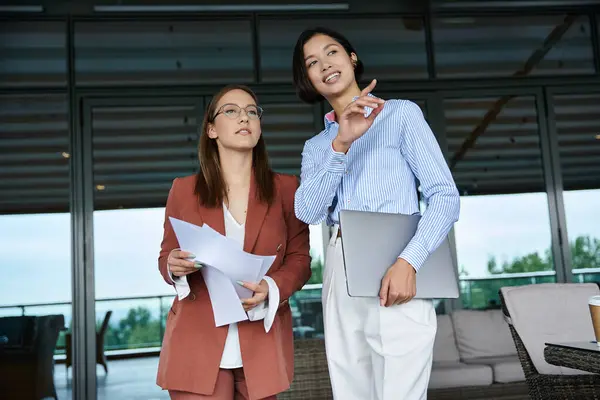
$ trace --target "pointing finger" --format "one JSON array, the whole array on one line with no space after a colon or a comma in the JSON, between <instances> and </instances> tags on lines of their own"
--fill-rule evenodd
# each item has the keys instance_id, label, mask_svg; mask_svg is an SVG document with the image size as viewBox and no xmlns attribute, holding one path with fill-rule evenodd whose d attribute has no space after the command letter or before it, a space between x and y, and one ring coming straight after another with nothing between
<instances>
[{"instance_id":1,"label":"pointing finger","mask_svg":"<svg viewBox=\"0 0 600 400\"><path fill-rule=\"evenodd\" d=\"M361 91L361 95L366 95L372 91L375 87L377 82L376 79L373 79L369 85Z\"/></svg>"}]
</instances>

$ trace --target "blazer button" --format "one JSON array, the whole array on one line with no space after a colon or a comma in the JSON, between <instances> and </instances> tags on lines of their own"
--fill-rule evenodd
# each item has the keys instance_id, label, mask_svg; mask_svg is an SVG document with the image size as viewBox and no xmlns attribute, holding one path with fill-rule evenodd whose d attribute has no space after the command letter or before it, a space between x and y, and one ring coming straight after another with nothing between
<instances>
[{"instance_id":1,"label":"blazer button","mask_svg":"<svg viewBox=\"0 0 600 400\"><path fill-rule=\"evenodd\" d=\"M194 301L196 298L196 296L194 292L191 292L189 296L190 301Z\"/></svg>"},{"instance_id":2,"label":"blazer button","mask_svg":"<svg viewBox=\"0 0 600 400\"><path fill-rule=\"evenodd\" d=\"M277 247L276 251L279 252L281 250L282 246L282 244L279 244Z\"/></svg>"}]
</instances>

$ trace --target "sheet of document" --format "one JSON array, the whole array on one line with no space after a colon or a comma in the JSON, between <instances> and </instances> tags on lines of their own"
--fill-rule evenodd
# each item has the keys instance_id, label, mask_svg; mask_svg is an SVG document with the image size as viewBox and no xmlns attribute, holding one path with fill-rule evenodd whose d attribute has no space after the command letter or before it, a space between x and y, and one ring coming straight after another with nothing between
<instances>
[{"instance_id":1,"label":"sheet of document","mask_svg":"<svg viewBox=\"0 0 600 400\"><path fill-rule=\"evenodd\" d=\"M178 240L181 249L191 252L196 255L196 261L212 266L222 272L233 281L239 281L258 282L262 277L260 274L263 268L263 263L262 258L245 252L233 241L220 234L206 224L201 227L170 217L170 220Z\"/></svg>"},{"instance_id":2,"label":"sheet of document","mask_svg":"<svg viewBox=\"0 0 600 400\"><path fill-rule=\"evenodd\" d=\"M216 323L219 326L248 319L239 299L252 297L252 291L239 285L235 281L259 282L265 275L275 260L276 256L260 256L244 252L236 242L222 235L207 225L198 226L169 216L170 221L178 240L180 248L196 255L195 260L205 265L201 270L209 291Z\"/></svg>"},{"instance_id":3,"label":"sheet of document","mask_svg":"<svg viewBox=\"0 0 600 400\"><path fill-rule=\"evenodd\" d=\"M218 327L246 320L248 317L238 296L229 278L217 269L207 265L200 270L207 285L210 298L216 326Z\"/></svg>"}]
</instances>

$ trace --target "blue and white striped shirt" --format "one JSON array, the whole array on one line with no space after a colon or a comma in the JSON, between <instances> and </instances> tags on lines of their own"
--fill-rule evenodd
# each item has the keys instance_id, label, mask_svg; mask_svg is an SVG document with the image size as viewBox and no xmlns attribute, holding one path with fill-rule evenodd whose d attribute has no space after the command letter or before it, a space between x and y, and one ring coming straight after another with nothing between
<instances>
[{"instance_id":1,"label":"blue and white striped shirt","mask_svg":"<svg viewBox=\"0 0 600 400\"><path fill-rule=\"evenodd\" d=\"M346 154L334 151L332 143L337 134L339 126L332 112L325 117L325 130L306 142L302 155L301 182L295 196L295 213L298 218L308 224L317 224L326 219L329 226L338 223L339 211L343 209L406 214L414 214L420 212L416 187L418 179L427 207L423 214L414 237L399 256L407 261L418 271L426 259L440 244L459 217L460 200L458 191L440 148L418 105L408 100L387 100L383 109L367 132L354 142Z\"/></svg>"}]
</instances>

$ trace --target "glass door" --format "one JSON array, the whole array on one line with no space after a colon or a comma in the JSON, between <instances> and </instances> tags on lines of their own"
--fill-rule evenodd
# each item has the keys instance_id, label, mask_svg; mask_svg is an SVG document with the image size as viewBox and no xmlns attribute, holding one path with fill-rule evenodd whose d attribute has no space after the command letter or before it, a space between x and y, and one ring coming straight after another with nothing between
<instances>
[{"instance_id":1,"label":"glass door","mask_svg":"<svg viewBox=\"0 0 600 400\"><path fill-rule=\"evenodd\" d=\"M163 233L164 209L173 178L194 174L198 171L197 150L199 126L202 120L204 101L202 97L196 98L187 97L147 98L122 98L87 99L84 103L84 127L91 140L93 196L93 233L97 359L96 364L97 399L127 399L168 399L168 394L156 385L158 358L164 332L166 317L175 293L164 281L157 268L157 260Z\"/></svg>"},{"instance_id":2,"label":"glass door","mask_svg":"<svg viewBox=\"0 0 600 400\"><path fill-rule=\"evenodd\" d=\"M600 217L598 217L598 204L600 204L600 117L598 111L600 107L600 87L570 87L565 89L551 89L547 91L548 112L552 146L558 180L557 195L560 213L562 248L565 260L566 272L566 280L574 282L598 282L600 278Z\"/></svg>"},{"instance_id":3,"label":"glass door","mask_svg":"<svg viewBox=\"0 0 600 400\"><path fill-rule=\"evenodd\" d=\"M499 307L498 291L500 287L559 281L561 272L559 247L554 189L542 95L538 90L497 90L490 91L440 92L445 128L449 165L461 195L461 212L459 221L454 225L461 291L462 307L482 309Z\"/></svg>"}]
</instances>

